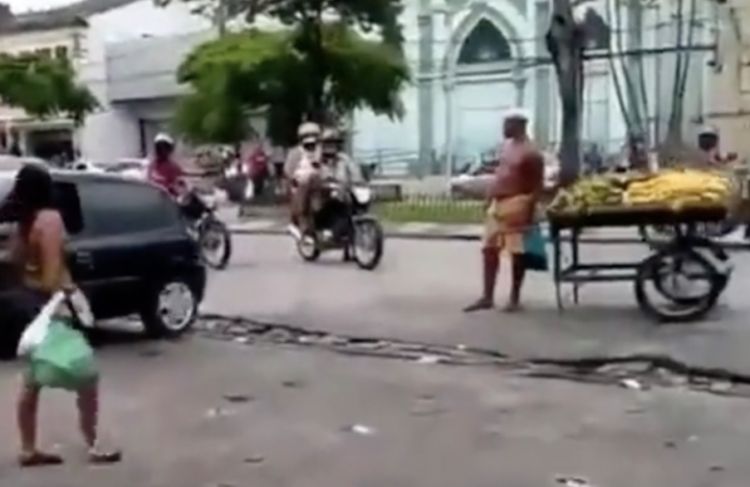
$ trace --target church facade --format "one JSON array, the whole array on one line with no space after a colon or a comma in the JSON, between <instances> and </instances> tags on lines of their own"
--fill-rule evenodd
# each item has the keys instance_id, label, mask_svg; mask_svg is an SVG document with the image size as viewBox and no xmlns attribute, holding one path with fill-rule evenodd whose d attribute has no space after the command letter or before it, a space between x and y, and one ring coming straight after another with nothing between
<instances>
[{"instance_id":1,"label":"church facade","mask_svg":"<svg viewBox=\"0 0 750 487\"><path fill-rule=\"evenodd\" d=\"M522 108L530 114L532 134L540 146L552 150L559 142L560 110L555 72L546 47L545 38L551 15L551 0L415 0L406 3L402 16L405 38L405 54L412 71L412 84L401 94L405 112L402 120L392 120L364 111L355 114L353 147L358 157L385 162L407 161L411 172L442 173L491 153L500 141L502 118L510 108ZM657 2L638 11L636 16L613 0L594 0L582 3L576 16L592 30L585 70L582 131L585 144L595 144L605 153L618 152L625 140L628 127L621 106L635 101L618 95L623 89L623 72L637 59L644 75L636 80L648 100L642 103L648 113L649 132L655 135L661 130L670 105L671 77L679 51L691 50L685 105L686 132L700 122L704 108L703 95L709 76L708 62L714 37L710 6L693 17L694 30L688 46L677 44L678 22L674 20L677 1Z\"/></svg>"}]
</instances>

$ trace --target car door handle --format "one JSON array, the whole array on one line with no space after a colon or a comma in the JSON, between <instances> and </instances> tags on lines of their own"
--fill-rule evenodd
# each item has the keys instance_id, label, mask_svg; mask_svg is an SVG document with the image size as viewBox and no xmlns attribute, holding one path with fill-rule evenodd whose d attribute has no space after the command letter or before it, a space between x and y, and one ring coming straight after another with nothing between
<instances>
[{"instance_id":1,"label":"car door handle","mask_svg":"<svg viewBox=\"0 0 750 487\"><path fill-rule=\"evenodd\" d=\"M93 255L91 252L79 251L75 253L75 261L77 265L88 267L93 267L94 263Z\"/></svg>"}]
</instances>

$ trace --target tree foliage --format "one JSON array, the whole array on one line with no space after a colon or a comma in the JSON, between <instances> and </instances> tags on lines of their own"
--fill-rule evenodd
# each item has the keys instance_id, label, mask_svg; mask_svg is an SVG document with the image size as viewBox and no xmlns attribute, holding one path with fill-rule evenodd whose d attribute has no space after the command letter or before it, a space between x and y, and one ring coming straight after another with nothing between
<instances>
[{"instance_id":1,"label":"tree foliage","mask_svg":"<svg viewBox=\"0 0 750 487\"><path fill-rule=\"evenodd\" d=\"M396 49L378 40L368 40L340 21L321 24L320 52L326 63L321 67L318 56L311 56L305 45L304 27L268 32L256 29L230 34L200 46L188 56L180 68L178 75L180 81L192 85L193 93L184 100L178 112L177 123L189 137L199 141L227 142L234 137L234 141L242 140L241 132L248 129L239 122L251 110L266 109L269 136L275 143L287 145L294 142L297 125L307 118L322 122L334 120L358 108L369 107L376 113L397 117L402 114L399 92L410 77L402 56Z\"/></svg>"},{"instance_id":2,"label":"tree foliage","mask_svg":"<svg viewBox=\"0 0 750 487\"><path fill-rule=\"evenodd\" d=\"M86 115L97 107L98 103L88 89L76 83L74 70L67 60L49 58L37 55L18 55L0 54L0 100L4 104L24 109L30 116L43 117L61 114L71 117L77 124L81 123Z\"/></svg>"},{"instance_id":3,"label":"tree foliage","mask_svg":"<svg viewBox=\"0 0 750 487\"><path fill-rule=\"evenodd\" d=\"M223 8L227 17L232 18L242 16L249 24L253 24L259 15L277 19L289 27L301 24L321 24L323 20L329 20L325 16L334 16L339 21L347 25L354 26L365 32L377 31L386 42L400 47L403 39L399 19L402 8L402 0L153 0L159 6L165 6L175 2L181 2L190 5L195 13L214 15L219 8Z\"/></svg>"},{"instance_id":4,"label":"tree foliage","mask_svg":"<svg viewBox=\"0 0 750 487\"><path fill-rule=\"evenodd\" d=\"M402 113L398 94L410 77L401 50L402 36L399 20L402 0L153 0L161 6L178 1L190 5L194 12L213 15L219 10L222 18L243 19L251 25L260 17L277 20L285 28L277 31L263 31L253 28L243 32L226 33L216 40L200 46L186 59L179 73L179 81L191 84L195 92L181 104L177 123L190 137L204 141L209 138L224 141L237 135L240 130L240 114L259 109L266 109L269 135L275 143L288 144L294 141L297 125L305 120L327 123L360 107L369 107L377 113L395 117ZM218 113L223 109L226 115L219 128L219 115L202 120L200 114L191 111L206 108ZM224 121L236 116L234 128Z\"/></svg>"}]
</instances>

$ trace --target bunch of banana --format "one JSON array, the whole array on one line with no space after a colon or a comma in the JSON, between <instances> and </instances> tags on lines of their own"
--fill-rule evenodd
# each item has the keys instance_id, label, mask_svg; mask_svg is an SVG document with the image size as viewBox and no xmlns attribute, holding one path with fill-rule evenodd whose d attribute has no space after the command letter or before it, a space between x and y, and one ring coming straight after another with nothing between
<instances>
[{"instance_id":1,"label":"bunch of banana","mask_svg":"<svg viewBox=\"0 0 750 487\"><path fill-rule=\"evenodd\" d=\"M726 203L730 196L732 189L730 180L721 174L714 172L689 169L683 170L665 170L644 181L636 181L631 183L626 190L624 200L627 205L665 205L677 208L688 206L710 206Z\"/></svg>"},{"instance_id":2,"label":"bunch of banana","mask_svg":"<svg viewBox=\"0 0 750 487\"><path fill-rule=\"evenodd\" d=\"M568 189L562 190L558 193L553 201L549 206L549 210L553 211L576 212L581 212L591 207L612 206L617 206L622 204L624 191L623 186L620 182L614 179L605 177L593 177L580 180Z\"/></svg>"}]
</instances>

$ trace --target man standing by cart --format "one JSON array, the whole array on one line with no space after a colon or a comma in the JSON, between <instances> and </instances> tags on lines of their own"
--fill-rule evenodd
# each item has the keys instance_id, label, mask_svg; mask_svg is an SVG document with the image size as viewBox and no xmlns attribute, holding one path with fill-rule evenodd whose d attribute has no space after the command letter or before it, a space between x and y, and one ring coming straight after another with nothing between
<instances>
[{"instance_id":1,"label":"man standing by cart","mask_svg":"<svg viewBox=\"0 0 750 487\"><path fill-rule=\"evenodd\" d=\"M503 250L511 257L512 271L512 282L509 300L505 308L508 312L520 311L520 294L526 270L524 259L524 233L532 225L537 201L543 189L544 171L544 163L542 154L534 145L527 134L528 118L523 111L517 110L506 115L503 129L504 141L498 153L499 164L495 172L495 177L487 196L488 206L482 252L483 258L483 293L480 299L463 310L467 312L490 309L494 306L494 294L500 263L500 254Z\"/></svg>"}]
</instances>

